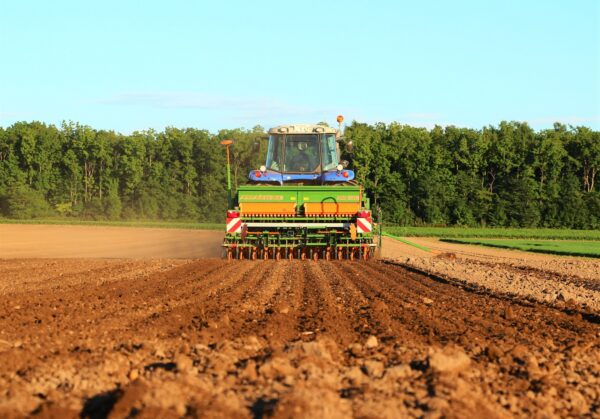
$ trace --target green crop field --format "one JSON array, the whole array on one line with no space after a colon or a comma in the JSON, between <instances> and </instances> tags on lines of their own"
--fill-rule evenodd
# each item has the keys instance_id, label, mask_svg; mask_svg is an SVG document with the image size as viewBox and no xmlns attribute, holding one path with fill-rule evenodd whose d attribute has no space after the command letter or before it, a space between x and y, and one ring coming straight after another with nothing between
<instances>
[{"instance_id":1,"label":"green crop field","mask_svg":"<svg viewBox=\"0 0 600 419\"><path fill-rule=\"evenodd\" d=\"M451 227L408 227L384 226L384 231L392 235L402 237L428 237L451 238L490 238L523 239L560 240L600 240L600 230L546 229L514 228L473 228Z\"/></svg>"},{"instance_id":2,"label":"green crop field","mask_svg":"<svg viewBox=\"0 0 600 419\"><path fill-rule=\"evenodd\" d=\"M533 252L575 256L596 257L600 257L600 241L581 241L559 240L545 240L499 239L487 239L466 238L462 239L441 239L445 242L480 245L499 248L512 249Z\"/></svg>"}]
</instances>

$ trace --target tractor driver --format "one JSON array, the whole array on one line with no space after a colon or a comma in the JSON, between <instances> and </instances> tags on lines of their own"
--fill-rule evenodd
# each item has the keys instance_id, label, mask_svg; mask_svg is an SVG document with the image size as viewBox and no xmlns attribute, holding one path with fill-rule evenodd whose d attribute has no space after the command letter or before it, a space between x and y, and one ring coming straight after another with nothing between
<instances>
[{"instance_id":1,"label":"tractor driver","mask_svg":"<svg viewBox=\"0 0 600 419\"><path fill-rule=\"evenodd\" d=\"M290 171L299 172L311 172L315 170L314 156L309 152L312 151L308 149L308 142L298 142L297 147L297 152L291 160L290 163Z\"/></svg>"}]
</instances>

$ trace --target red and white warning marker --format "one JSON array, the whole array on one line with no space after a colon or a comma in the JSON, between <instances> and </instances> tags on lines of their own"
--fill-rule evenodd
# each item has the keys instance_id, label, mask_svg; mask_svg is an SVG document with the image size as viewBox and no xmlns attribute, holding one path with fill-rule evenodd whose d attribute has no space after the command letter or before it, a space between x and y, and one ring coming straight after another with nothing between
<instances>
[{"instance_id":1,"label":"red and white warning marker","mask_svg":"<svg viewBox=\"0 0 600 419\"><path fill-rule=\"evenodd\" d=\"M368 233L372 232L372 220L370 211L360 211L357 218L356 223L357 229L357 233Z\"/></svg>"},{"instance_id":2,"label":"red and white warning marker","mask_svg":"<svg viewBox=\"0 0 600 419\"><path fill-rule=\"evenodd\" d=\"M235 211L227 211L226 230L227 233L240 233L242 229L242 221L239 212Z\"/></svg>"}]
</instances>

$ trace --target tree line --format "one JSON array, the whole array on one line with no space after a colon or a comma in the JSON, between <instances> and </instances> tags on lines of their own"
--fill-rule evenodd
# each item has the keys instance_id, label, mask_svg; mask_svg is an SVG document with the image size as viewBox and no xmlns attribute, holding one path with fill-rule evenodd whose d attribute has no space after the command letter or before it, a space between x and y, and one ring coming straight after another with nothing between
<instances>
[{"instance_id":1,"label":"tree line","mask_svg":"<svg viewBox=\"0 0 600 419\"><path fill-rule=\"evenodd\" d=\"M18 122L5 129L0 129L0 211L3 216L14 218L28 218L60 216L90 219L199 220L211 222L223 221L227 203L225 187L225 154L219 139L230 138L237 140L233 152L233 180L237 184L243 182L245 168L257 167L259 156L253 152L253 144L266 134L260 126L250 130L222 130L215 136L205 130L168 128L161 132L151 130L125 135L112 131L98 130L76 123L64 123L59 127L38 122Z\"/></svg>"},{"instance_id":2,"label":"tree line","mask_svg":"<svg viewBox=\"0 0 600 419\"><path fill-rule=\"evenodd\" d=\"M600 165L600 133L585 127L569 127L556 123L553 129L536 131L525 123L505 122L478 130L451 126L426 129L396 123L372 125L354 122L346 128L342 144L352 142L352 149L345 147L344 158L349 161L374 204L382 208L386 222L403 225L444 225L600 228L600 189L597 176ZM248 171L262 165L266 151L264 128L221 130L215 135L206 130L169 128L159 132L150 130L124 135L113 131L99 130L73 122L65 122L59 127L38 122L19 122L0 130L0 214L5 217L26 218L57 216L97 219L192 220L214 222L223 221L226 204L225 152L219 141L232 138L232 178L234 186L245 183Z\"/></svg>"},{"instance_id":3,"label":"tree line","mask_svg":"<svg viewBox=\"0 0 600 419\"><path fill-rule=\"evenodd\" d=\"M370 125L355 122L346 130L346 138L353 140L354 152L351 156L359 181L366 186L375 201L380 205L388 222L404 225L453 225L476 226L572 228L600 228L600 188L598 184L598 172L600 168L600 132L584 127L570 127L557 123L550 129L537 132L523 122L501 122L498 127L490 126L479 130L449 126L444 128L437 126L429 130L395 123Z\"/></svg>"}]
</instances>

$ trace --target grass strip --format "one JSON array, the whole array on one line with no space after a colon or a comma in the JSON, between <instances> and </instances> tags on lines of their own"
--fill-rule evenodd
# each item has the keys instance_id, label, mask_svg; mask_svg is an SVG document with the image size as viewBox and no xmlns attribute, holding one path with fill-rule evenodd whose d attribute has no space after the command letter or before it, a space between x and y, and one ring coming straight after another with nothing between
<instances>
[{"instance_id":1,"label":"grass strip","mask_svg":"<svg viewBox=\"0 0 600 419\"><path fill-rule=\"evenodd\" d=\"M529 228L477 228L455 227L415 227L385 226L384 231L395 236L406 237L427 237L450 238L501 238L514 239L569 240L600 240L600 230L583 230L561 229Z\"/></svg>"},{"instance_id":2,"label":"grass strip","mask_svg":"<svg viewBox=\"0 0 600 419\"><path fill-rule=\"evenodd\" d=\"M440 241L452 243L465 244L471 244L506 249L518 250L539 253L551 254L569 256L575 256L600 258L600 241L569 241L565 240L545 241L517 240L469 239L441 239Z\"/></svg>"},{"instance_id":3,"label":"grass strip","mask_svg":"<svg viewBox=\"0 0 600 419\"><path fill-rule=\"evenodd\" d=\"M382 235L388 237L419 249L427 252L431 252L431 249L428 248L422 245L412 242L401 237L396 236L383 231Z\"/></svg>"}]
</instances>

